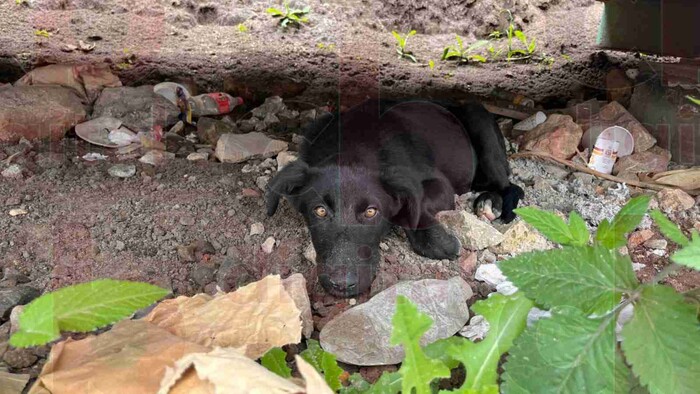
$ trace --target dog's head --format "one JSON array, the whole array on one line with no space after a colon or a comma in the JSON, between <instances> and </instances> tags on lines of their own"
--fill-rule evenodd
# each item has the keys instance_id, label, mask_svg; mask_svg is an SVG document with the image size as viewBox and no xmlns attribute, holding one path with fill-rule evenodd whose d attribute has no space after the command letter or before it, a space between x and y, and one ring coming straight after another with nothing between
<instances>
[{"instance_id":1,"label":"dog's head","mask_svg":"<svg viewBox=\"0 0 700 394\"><path fill-rule=\"evenodd\" d=\"M267 194L267 212L271 217L276 211L280 200L283 196L303 215L311 234L313 244L317 254L317 266L320 282L326 290L335 295L350 297L369 289L379 262L379 246L381 239L391 227L389 220L398 212L397 200L387 193L379 180L379 176L364 168L353 168L334 165L312 169L302 161L298 160L285 167L271 180Z\"/></svg>"}]
</instances>

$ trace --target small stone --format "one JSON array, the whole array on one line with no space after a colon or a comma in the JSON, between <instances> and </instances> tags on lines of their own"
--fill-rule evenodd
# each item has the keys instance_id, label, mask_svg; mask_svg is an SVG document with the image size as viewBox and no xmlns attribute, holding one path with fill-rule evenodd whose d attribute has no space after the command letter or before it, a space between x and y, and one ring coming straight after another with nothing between
<instances>
[{"instance_id":1,"label":"small stone","mask_svg":"<svg viewBox=\"0 0 700 394\"><path fill-rule=\"evenodd\" d=\"M464 280L458 277L454 277L448 280L427 279L423 280L402 282L378 294L365 303L349 309L337 316L323 327L320 334L320 342L323 349L337 356L338 361L361 366L397 364L404 359L403 347L390 345L392 326L391 322L396 306L397 295L403 295L410 299L422 313L428 314L436 323L421 337L421 345L424 346L439 339L450 337L463 328L469 318L469 312L466 302L474 293Z\"/></svg>"},{"instance_id":2,"label":"small stone","mask_svg":"<svg viewBox=\"0 0 700 394\"><path fill-rule=\"evenodd\" d=\"M21 166L17 164L13 164L4 169L1 174L5 178L10 179L14 179L18 180L23 178L23 171Z\"/></svg>"},{"instance_id":3,"label":"small stone","mask_svg":"<svg viewBox=\"0 0 700 394\"><path fill-rule=\"evenodd\" d=\"M117 164L107 169L110 176L121 178L128 178L134 176L136 173L136 166L132 164Z\"/></svg>"},{"instance_id":4,"label":"small stone","mask_svg":"<svg viewBox=\"0 0 700 394\"><path fill-rule=\"evenodd\" d=\"M264 233L264 227L263 223L261 223L257 222L259 223L254 223L251 225L250 234L252 236L256 235L260 235Z\"/></svg>"},{"instance_id":5,"label":"small stone","mask_svg":"<svg viewBox=\"0 0 700 394\"><path fill-rule=\"evenodd\" d=\"M665 250L667 247L667 241L664 239L652 239L654 240L649 240L645 242L644 241L644 246L650 249Z\"/></svg>"},{"instance_id":6,"label":"small stone","mask_svg":"<svg viewBox=\"0 0 700 394\"><path fill-rule=\"evenodd\" d=\"M164 164L170 160L176 158L174 153L158 150L151 150L139 159L140 162L156 166L160 166Z\"/></svg>"},{"instance_id":7,"label":"small stone","mask_svg":"<svg viewBox=\"0 0 700 394\"><path fill-rule=\"evenodd\" d=\"M465 211L444 211L437 214L437 219L456 235L464 248L475 250L481 250L499 244L504 240L504 236L490 224L480 220L474 215Z\"/></svg>"},{"instance_id":8,"label":"small stone","mask_svg":"<svg viewBox=\"0 0 700 394\"><path fill-rule=\"evenodd\" d=\"M348 300L348 305L353 306L355 306L357 304L357 300L354 298L352 298Z\"/></svg>"},{"instance_id":9,"label":"small stone","mask_svg":"<svg viewBox=\"0 0 700 394\"><path fill-rule=\"evenodd\" d=\"M517 254L550 249L554 246L539 232L523 221L521 220L510 227L503 235L504 239L499 245L490 248L495 254Z\"/></svg>"},{"instance_id":10,"label":"small stone","mask_svg":"<svg viewBox=\"0 0 700 394\"><path fill-rule=\"evenodd\" d=\"M264 103L251 111L253 116L261 119L265 119L270 115L274 115L282 111L286 108L282 98L278 96L272 96L267 98L266 98Z\"/></svg>"},{"instance_id":11,"label":"small stone","mask_svg":"<svg viewBox=\"0 0 700 394\"><path fill-rule=\"evenodd\" d=\"M284 152L280 152L277 156L277 170L280 171L287 165L292 162L298 160L298 156L296 153L287 151L282 151Z\"/></svg>"},{"instance_id":12,"label":"small stone","mask_svg":"<svg viewBox=\"0 0 700 394\"><path fill-rule=\"evenodd\" d=\"M9 215L13 217L18 216L27 215L28 213L28 211L24 209L12 209L9 211Z\"/></svg>"},{"instance_id":13,"label":"small stone","mask_svg":"<svg viewBox=\"0 0 700 394\"><path fill-rule=\"evenodd\" d=\"M647 267L645 266L647 265L640 263L633 263L632 265L633 271L637 272Z\"/></svg>"},{"instance_id":14,"label":"small stone","mask_svg":"<svg viewBox=\"0 0 700 394\"><path fill-rule=\"evenodd\" d=\"M250 188L243 188L241 192L241 195L244 197L260 197L262 196L260 192L257 190Z\"/></svg>"},{"instance_id":15,"label":"small stone","mask_svg":"<svg viewBox=\"0 0 700 394\"><path fill-rule=\"evenodd\" d=\"M5 202L5 206L13 206L21 204L21 200L19 197L13 196L15 197L9 197Z\"/></svg>"},{"instance_id":16,"label":"small stone","mask_svg":"<svg viewBox=\"0 0 700 394\"><path fill-rule=\"evenodd\" d=\"M654 232L648 229L641 230L635 231L629 235L628 240L628 245L629 249L633 249L643 244L654 236Z\"/></svg>"},{"instance_id":17,"label":"small stone","mask_svg":"<svg viewBox=\"0 0 700 394\"><path fill-rule=\"evenodd\" d=\"M460 336L465 337L472 341L481 340L485 338L489 330L490 326L488 322L483 315L475 315L470 319L469 324L460 330L459 333Z\"/></svg>"},{"instance_id":18,"label":"small stone","mask_svg":"<svg viewBox=\"0 0 700 394\"><path fill-rule=\"evenodd\" d=\"M667 213L682 211L692 208L695 204L695 200L685 192L679 189L666 188L657 193L657 197L661 210Z\"/></svg>"},{"instance_id":19,"label":"small stone","mask_svg":"<svg viewBox=\"0 0 700 394\"><path fill-rule=\"evenodd\" d=\"M482 251L480 256L478 259L479 262L484 263L494 263L497 261L497 257L494 253L487 249Z\"/></svg>"},{"instance_id":20,"label":"small stone","mask_svg":"<svg viewBox=\"0 0 700 394\"><path fill-rule=\"evenodd\" d=\"M33 352L31 348L17 348L7 350L3 356L3 361L10 367L16 369L21 369L30 367L37 362L38 358Z\"/></svg>"},{"instance_id":21,"label":"small stone","mask_svg":"<svg viewBox=\"0 0 700 394\"><path fill-rule=\"evenodd\" d=\"M223 121L205 117L200 117L197 122L197 134L201 142L205 144L216 145L221 135L228 133L233 133L237 131L235 126Z\"/></svg>"},{"instance_id":22,"label":"small stone","mask_svg":"<svg viewBox=\"0 0 700 394\"><path fill-rule=\"evenodd\" d=\"M384 242L380 242L380 244L379 245L381 250L386 252L387 251L389 250L389 245Z\"/></svg>"},{"instance_id":23,"label":"small stone","mask_svg":"<svg viewBox=\"0 0 700 394\"><path fill-rule=\"evenodd\" d=\"M303 255L306 260L314 264L315 266L317 255L315 249L312 243L309 243L305 249L304 250Z\"/></svg>"},{"instance_id":24,"label":"small stone","mask_svg":"<svg viewBox=\"0 0 700 394\"><path fill-rule=\"evenodd\" d=\"M119 251L123 251L125 248L125 243L121 241L116 241L116 249Z\"/></svg>"},{"instance_id":25,"label":"small stone","mask_svg":"<svg viewBox=\"0 0 700 394\"><path fill-rule=\"evenodd\" d=\"M5 289L0 289L0 319L4 319L9 318L10 313L15 306L20 305L26 305L41 294L38 289L26 286L16 286L16 287Z\"/></svg>"},{"instance_id":26,"label":"small stone","mask_svg":"<svg viewBox=\"0 0 700 394\"><path fill-rule=\"evenodd\" d=\"M274 156L288 148L288 143L281 141L273 140L261 133L257 132L243 134L225 134L218 140L215 153L217 158L222 162L231 163L239 163L244 161L263 157L265 158Z\"/></svg>"},{"instance_id":27,"label":"small stone","mask_svg":"<svg viewBox=\"0 0 700 394\"><path fill-rule=\"evenodd\" d=\"M15 333L16 332L20 329L19 321L19 317L23 311L25 307L24 305L16 305L12 310L10 314L10 335Z\"/></svg>"},{"instance_id":28,"label":"small stone","mask_svg":"<svg viewBox=\"0 0 700 394\"><path fill-rule=\"evenodd\" d=\"M195 283L199 286L203 287L208 284L214 281L215 277L215 272L214 268L208 266L204 266L200 265L193 270L190 276Z\"/></svg>"},{"instance_id":29,"label":"small stone","mask_svg":"<svg viewBox=\"0 0 700 394\"><path fill-rule=\"evenodd\" d=\"M506 296L509 296L516 293L518 289L513 283L509 281L499 283L496 287L497 292Z\"/></svg>"},{"instance_id":30,"label":"small stone","mask_svg":"<svg viewBox=\"0 0 700 394\"><path fill-rule=\"evenodd\" d=\"M282 280L282 284L289 295L291 296L300 312L300 316L302 320L302 333L306 338L310 338L314 329L312 312L311 311L311 304L307 290L307 283L303 275L296 273Z\"/></svg>"},{"instance_id":31,"label":"small stone","mask_svg":"<svg viewBox=\"0 0 700 394\"><path fill-rule=\"evenodd\" d=\"M184 226L191 226L195 224L195 218L192 216L184 216L179 219L179 223Z\"/></svg>"},{"instance_id":32,"label":"small stone","mask_svg":"<svg viewBox=\"0 0 700 394\"><path fill-rule=\"evenodd\" d=\"M262 250L267 254L271 254L274 248L276 240L272 237L268 237L261 246Z\"/></svg>"},{"instance_id":33,"label":"small stone","mask_svg":"<svg viewBox=\"0 0 700 394\"><path fill-rule=\"evenodd\" d=\"M476 268L475 279L486 283L493 288L494 288L501 283L508 281L500 269L496 264L483 264Z\"/></svg>"},{"instance_id":34,"label":"small stone","mask_svg":"<svg viewBox=\"0 0 700 394\"><path fill-rule=\"evenodd\" d=\"M205 152L193 152L188 155L187 158L188 161L195 161L208 160L210 154Z\"/></svg>"},{"instance_id":35,"label":"small stone","mask_svg":"<svg viewBox=\"0 0 700 394\"><path fill-rule=\"evenodd\" d=\"M261 190L265 190L268 183L269 183L270 179L270 177L268 176L261 176L256 179L256 183L257 187Z\"/></svg>"},{"instance_id":36,"label":"small stone","mask_svg":"<svg viewBox=\"0 0 700 394\"><path fill-rule=\"evenodd\" d=\"M226 257L216 273L216 284L225 292L229 292L245 285L253 281L255 278L248 270L246 264L229 251Z\"/></svg>"},{"instance_id":37,"label":"small stone","mask_svg":"<svg viewBox=\"0 0 700 394\"><path fill-rule=\"evenodd\" d=\"M671 155L669 151L661 152L651 150L635 153L631 155L619 158L615 164L612 173L627 179L631 175L644 172L662 172L667 170ZM664 149L658 148L662 151Z\"/></svg>"}]
</instances>

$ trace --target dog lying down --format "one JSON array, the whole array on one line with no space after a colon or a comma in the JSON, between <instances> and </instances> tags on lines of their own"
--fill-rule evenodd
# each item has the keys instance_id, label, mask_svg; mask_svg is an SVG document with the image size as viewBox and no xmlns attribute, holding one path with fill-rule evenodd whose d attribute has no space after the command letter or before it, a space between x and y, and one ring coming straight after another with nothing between
<instances>
[{"instance_id":1,"label":"dog lying down","mask_svg":"<svg viewBox=\"0 0 700 394\"><path fill-rule=\"evenodd\" d=\"M433 259L457 259L461 248L459 241L434 219L437 212L455 209L455 196L470 191L486 191L476 199L474 206L477 215L509 222L515 218L513 211L523 196L523 190L509 181L510 172L503 139L493 116L477 103L460 106L443 106L429 102L393 102L370 100L339 115L327 114L317 120L307 129L300 150L300 159L286 166L270 181L266 195L268 216L274 215L283 196L304 216L317 254L319 281L328 292L337 296L353 296L369 289L379 263L379 243L394 225L404 229L413 250L420 255Z\"/></svg>"}]
</instances>

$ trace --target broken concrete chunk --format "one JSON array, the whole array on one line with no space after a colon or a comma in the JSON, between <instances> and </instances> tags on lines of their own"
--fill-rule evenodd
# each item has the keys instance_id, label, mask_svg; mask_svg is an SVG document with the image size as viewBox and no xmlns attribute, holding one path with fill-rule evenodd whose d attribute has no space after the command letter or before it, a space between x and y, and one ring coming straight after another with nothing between
<instances>
[{"instance_id":1,"label":"broken concrete chunk","mask_svg":"<svg viewBox=\"0 0 700 394\"><path fill-rule=\"evenodd\" d=\"M288 146L286 142L271 139L259 132L254 132L245 134L225 134L221 136L216 145L216 156L221 162L230 163L239 163L251 159L264 157L265 158L274 156L282 151L287 150Z\"/></svg>"},{"instance_id":2,"label":"broken concrete chunk","mask_svg":"<svg viewBox=\"0 0 700 394\"><path fill-rule=\"evenodd\" d=\"M481 250L498 244L502 242L504 238L502 234L490 224L480 220L474 215L465 211L444 211L437 214L437 219L449 229L459 240L464 248L475 250Z\"/></svg>"},{"instance_id":3,"label":"broken concrete chunk","mask_svg":"<svg viewBox=\"0 0 700 394\"><path fill-rule=\"evenodd\" d=\"M522 150L537 151L547 153L562 159L569 159L575 154L583 133L581 127L574 122L571 116L558 114L553 114L548 117L546 121L523 135L520 146Z\"/></svg>"},{"instance_id":4,"label":"broken concrete chunk","mask_svg":"<svg viewBox=\"0 0 700 394\"><path fill-rule=\"evenodd\" d=\"M347 310L325 325L320 334L320 341L323 349L337 356L339 361L357 365L386 365L400 363L404 357L404 350L400 347L391 346L389 342L392 328L391 320L396 308L396 299L398 295L404 295L417 305L420 311L429 315L436 323L421 339L421 344L426 345L440 339L450 337L463 328L469 317L469 311L466 302L473 294L468 284L461 278L455 277L448 280L429 279L399 283L380 293L365 303Z\"/></svg>"},{"instance_id":5,"label":"broken concrete chunk","mask_svg":"<svg viewBox=\"0 0 700 394\"><path fill-rule=\"evenodd\" d=\"M520 221L509 227L503 235L504 239L500 244L490 248L491 251L497 254L519 254L533 251L550 249L554 246L535 229L523 221Z\"/></svg>"},{"instance_id":6,"label":"broken concrete chunk","mask_svg":"<svg viewBox=\"0 0 700 394\"><path fill-rule=\"evenodd\" d=\"M673 189L670 188L661 190L657 193L657 197L661 210L667 213L682 211L692 208L695 204L695 200L687 193L679 189Z\"/></svg>"},{"instance_id":7,"label":"broken concrete chunk","mask_svg":"<svg viewBox=\"0 0 700 394\"><path fill-rule=\"evenodd\" d=\"M156 124L166 130L178 122L179 109L165 97L153 92L153 86L146 85L134 87L105 88L95 103L92 119L105 116L116 118L122 121L123 125L135 132L149 132Z\"/></svg>"}]
</instances>

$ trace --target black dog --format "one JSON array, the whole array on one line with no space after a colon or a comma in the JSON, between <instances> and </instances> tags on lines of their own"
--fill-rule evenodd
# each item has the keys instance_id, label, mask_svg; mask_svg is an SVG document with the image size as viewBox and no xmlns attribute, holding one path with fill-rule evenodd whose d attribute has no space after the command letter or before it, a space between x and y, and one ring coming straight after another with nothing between
<instances>
[{"instance_id":1,"label":"black dog","mask_svg":"<svg viewBox=\"0 0 700 394\"><path fill-rule=\"evenodd\" d=\"M503 139L493 116L477 103L456 107L424 102L395 103L371 100L340 115L329 114L316 120L306 132L299 159L282 169L269 183L267 194L267 211L270 216L276 212L280 198L285 197L305 218L317 256L319 280L326 290L335 295L350 296L366 291L370 286L379 261L379 243L394 224L403 227L414 251L420 255L435 259L456 259L461 249L460 242L436 221L436 212L455 209L454 196L471 190L486 191L475 202L476 212L492 219L500 212L501 220L508 222L514 219L514 212L523 190L508 181L510 172Z\"/></svg>"}]
</instances>

